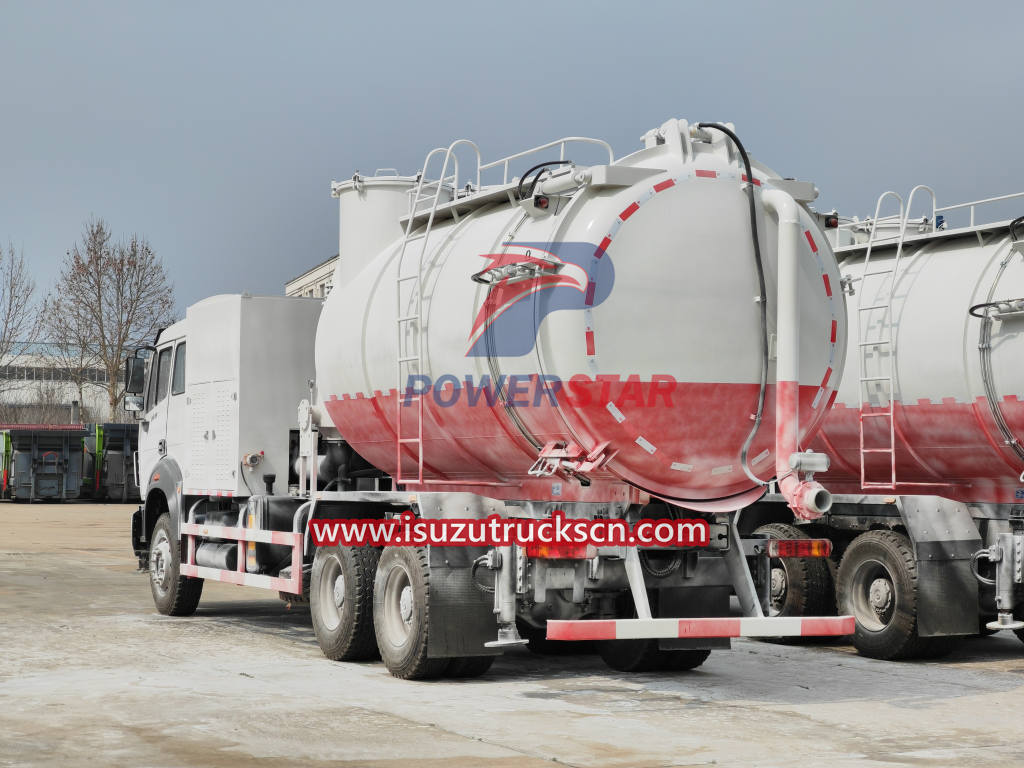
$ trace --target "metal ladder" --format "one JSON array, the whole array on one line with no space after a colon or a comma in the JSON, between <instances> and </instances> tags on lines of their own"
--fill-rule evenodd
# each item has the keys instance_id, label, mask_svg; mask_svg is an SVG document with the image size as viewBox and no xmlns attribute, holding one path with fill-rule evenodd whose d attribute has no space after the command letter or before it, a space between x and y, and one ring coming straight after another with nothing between
<instances>
[{"instance_id":1,"label":"metal ladder","mask_svg":"<svg viewBox=\"0 0 1024 768\"><path fill-rule=\"evenodd\" d=\"M893 333L892 305L910 212L915 196L919 191L925 190L932 198L932 227L935 221L935 196L933 191L924 184L912 188L905 207L902 197L891 191L883 193L878 199L866 250L857 313L859 380L859 439L861 487L867 489L894 490L897 484L896 465L895 393L894 389L896 348ZM893 197L899 204L897 218L900 225L895 257L890 268L871 271L871 256L876 237L882 205L888 197ZM865 425L866 419L887 419L888 443L884 446L865 447ZM868 454L887 454L889 459L889 480L868 480L866 466ZM867 389L872 382L884 382L883 389L889 400L886 410L868 412L870 395ZM880 353L888 351L886 372L875 375L866 375L866 358L872 348ZM870 278L881 278L881 283L871 296L884 295L888 282L888 290L885 302L866 305L862 303L868 293L866 287ZM882 322L878 325L878 338L870 338L870 312L882 310Z\"/></svg>"},{"instance_id":2,"label":"metal ladder","mask_svg":"<svg viewBox=\"0 0 1024 768\"><path fill-rule=\"evenodd\" d=\"M414 194L410 197L410 209L403 240L398 256L395 275L396 301L396 471L393 479L396 486L407 483L424 484L423 417L423 395L410 392L409 376L422 373L423 353L423 262L436 212L446 188L451 189L453 196L459 193L459 165L455 149L465 144L473 149L476 159L475 188L480 189L481 156L476 144L466 139L459 139L446 148L435 148L427 154ZM411 446L416 459L416 476L403 475L402 469L404 446ZM414 223L422 205L429 202L431 208L422 232L416 232ZM427 182L431 162L442 153L444 157L437 181ZM413 240L420 240L413 248L414 257L406 258ZM450 165L453 173L447 173Z\"/></svg>"}]
</instances>

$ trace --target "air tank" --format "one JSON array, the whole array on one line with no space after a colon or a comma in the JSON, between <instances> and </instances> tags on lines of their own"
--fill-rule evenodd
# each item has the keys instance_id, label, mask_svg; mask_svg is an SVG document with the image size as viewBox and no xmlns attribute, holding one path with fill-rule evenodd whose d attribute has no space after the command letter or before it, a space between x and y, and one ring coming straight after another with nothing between
<instances>
[{"instance_id":1,"label":"air tank","mask_svg":"<svg viewBox=\"0 0 1024 768\"><path fill-rule=\"evenodd\" d=\"M697 509L735 509L760 495L778 467L776 423L776 382L786 385L793 411L779 431L805 443L819 426L841 376L846 348L846 312L833 250L803 203L807 189L754 162L752 191L735 144L721 131L672 120L644 135L642 149L616 161L610 155L593 165L567 162L586 149L592 158L594 140L562 140L529 159L561 160L520 179L509 178L505 160L478 167L505 170L501 183L479 186L441 172L446 205L416 203L417 212L400 220L404 233L377 253L355 255L366 266L336 278L320 319L316 342L316 385L323 429L339 433L360 455L410 488L469 491L497 498L557 501L632 501L654 496ZM748 205L751 193L765 284L767 335L761 327L761 298ZM763 415L743 465L741 451L756 422L763 361L768 360ZM408 179L408 192L427 199L436 188Z\"/></svg>"},{"instance_id":2,"label":"air tank","mask_svg":"<svg viewBox=\"0 0 1024 768\"><path fill-rule=\"evenodd\" d=\"M1024 499L1024 259L1018 237L1023 233L1006 222L932 232L932 220L910 227L897 264L898 227L879 228L865 273L866 242L837 248L843 274L856 293L849 299L850 325L848 366L831 411L812 446L831 455L832 467L822 480L833 492L931 494L968 502L1008 503ZM891 381L893 419L889 419ZM864 423L862 452L860 420Z\"/></svg>"}]
</instances>

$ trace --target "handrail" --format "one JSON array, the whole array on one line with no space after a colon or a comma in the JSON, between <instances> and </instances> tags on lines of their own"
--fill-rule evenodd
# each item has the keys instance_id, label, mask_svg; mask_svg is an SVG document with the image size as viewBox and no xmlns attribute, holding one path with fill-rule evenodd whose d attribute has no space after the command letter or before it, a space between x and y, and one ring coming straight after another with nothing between
<instances>
[{"instance_id":1,"label":"handrail","mask_svg":"<svg viewBox=\"0 0 1024 768\"><path fill-rule=\"evenodd\" d=\"M565 150L568 143L572 142L593 144L602 147L608 152L609 164L614 163L614 152L610 144L604 140L587 137L570 136L559 139L507 156L480 166L481 171L487 170L503 165L503 183L508 183L509 163L514 160L556 146L560 146L559 160L565 160Z\"/></svg>"},{"instance_id":2,"label":"handrail","mask_svg":"<svg viewBox=\"0 0 1024 768\"><path fill-rule=\"evenodd\" d=\"M1024 197L1024 192L1019 192L962 203L935 208L936 214L954 210L969 209L970 215L970 221L969 226L976 226L975 210L978 206L990 203L998 202L1011 199L1015 199Z\"/></svg>"}]
</instances>

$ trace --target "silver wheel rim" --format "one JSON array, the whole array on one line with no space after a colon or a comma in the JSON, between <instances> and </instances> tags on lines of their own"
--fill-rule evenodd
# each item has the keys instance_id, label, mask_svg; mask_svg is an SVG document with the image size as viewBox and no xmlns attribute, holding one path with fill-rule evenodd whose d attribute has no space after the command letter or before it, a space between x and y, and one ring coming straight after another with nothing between
<instances>
[{"instance_id":1,"label":"silver wheel rim","mask_svg":"<svg viewBox=\"0 0 1024 768\"><path fill-rule=\"evenodd\" d=\"M327 630L333 631L340 625L345 599L345 579L341 567L340 561L336 554L328 557L324 565L318 587L318 603L320 616L322 623Z\"/></svg>"},{"instance_id":2,"label":"silver wheel rim","mask_svg":"<svg viewBox=\"0 0 1024 768\"><path fill-rule=\"evenodd\" d=\"M782 560L772 559L770 565L770 587L769 616L777 616L782 614L788 594L788 573Z\"/></svg>"},{"instance_id":3,"label":"silver wheel rim","mask_svg":"<svg viewBox=\"0 0 1024 768\"><path fill-rule=\"evenodd\" d=\"M170 542L164 530L160 530L156 535L150 550L149 566L151 579L154 588L162 595L166 593L169 587L172 559Z\"/></svg>"},{"instance_id":4,"label":"silver wheel rim","mask_svg":"<svg viewBox=\"0 0 1024 768\"><path fill-rule=\"evenodd\" d=\"M866 560L857 567L851 579L849 602L848 607L855 617L859 625L868 631L879 632L887 628L891 622L897 608L898 600L893 575L884 564L876 560Z\"/></svg>"},{"instance_id":5,"label":"silver wheel rim","mask_svg":"<svg viewBox=\"0 0 1024 768\"><path fill-rule=\"evenodd\" d=\"M415 618L415 598L410 576L403 564L395 563L388 573L384 588L382 604L383 610L382 625L385 642L395 647L401 647L408 641Z\"/></svg>"}]
</instances>

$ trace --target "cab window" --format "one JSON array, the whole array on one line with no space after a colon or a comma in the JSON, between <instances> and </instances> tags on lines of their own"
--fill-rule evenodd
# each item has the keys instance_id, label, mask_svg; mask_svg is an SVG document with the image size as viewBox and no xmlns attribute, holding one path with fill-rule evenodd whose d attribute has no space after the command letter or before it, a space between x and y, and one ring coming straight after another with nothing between
<instances>
[{"instance_id":1,"label":"cab window","mask_svg":"<svg viewBox=\"0 0 1024 768\"><path fill-rule=\"evenodd\" d=\"M161 402L167 394L170 377L170 373L172 348L168 347L159 351L157 381L156 398L154 404Z\"/></svg>"},{"instance_id":2,"label":"cab window","mask_svg":"<svg viewBox=\"0 0 1024 768\"><path fill-rule=\"evenodd\" d=\"M185 392L185 376L186 346L185 342L181 342L176 347L171 384L171 395L177 395Z\"/></svg>"}]
</instances>

